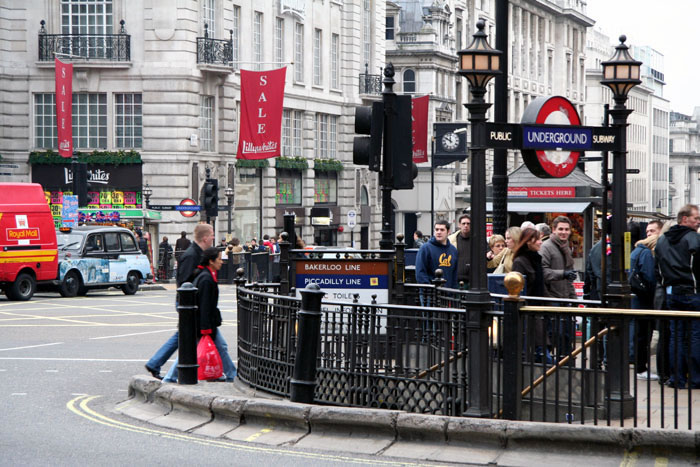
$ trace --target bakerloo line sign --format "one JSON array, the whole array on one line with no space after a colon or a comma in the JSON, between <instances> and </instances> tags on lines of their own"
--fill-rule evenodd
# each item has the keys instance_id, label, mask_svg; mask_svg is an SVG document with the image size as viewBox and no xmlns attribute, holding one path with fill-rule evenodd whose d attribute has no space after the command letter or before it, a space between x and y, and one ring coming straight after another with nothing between
<instances>
[{"instance_id":1,"label":"bakerloo line sign","mask_svg":"<svg viewBox=\"0 0 700 467\"><path fill-rule=\"evenodd\" d=\"M526 108L520 124L486 123L486 146L493 148L520 149L526 166L532 173L541 178L561 178L571 174L584 151L609 151L619 149L620 140L618 130L611 127L592 127L580 125L580 118L573 104L566 98L559 96L535 98Z\"/></svg>"}]
</instances>

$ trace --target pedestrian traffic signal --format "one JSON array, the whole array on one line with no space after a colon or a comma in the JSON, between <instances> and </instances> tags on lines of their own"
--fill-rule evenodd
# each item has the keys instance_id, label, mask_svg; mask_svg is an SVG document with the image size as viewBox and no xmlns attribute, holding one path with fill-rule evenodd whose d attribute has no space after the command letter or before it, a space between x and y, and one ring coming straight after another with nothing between
<instances>
[{"instance_id":1,"label":"pedestrian traffic signal","mask_svg":"<svg viewBox=\"0 0 700 467\"><path fill-rule=\"evenodd\" d=\"M382 139L384 123L384 106L383 102L374 102L372 106L361 106L356 108L355 115L355 133L368 136L358 136L354 138L353 147L353 163L356 165L367 165L370 171L380 172L381 160Z\"/></svg>"},{"instance_id":2,"label":"pedestrian traffic signal","mask_svg":"<svg viewBox=\"0 0 700 467\"><path fill-rule=\"evenodd\" d=\"M204 187L204 208L207 217L216 217L218 214L218 179L206 179Z\"/></svg>"},{"instance_id":3,"label":"pedestrian traffic signal","mask_svg":"<svg viewBox=\"0 0 700 467\"><path fill-rule=\"evenodd\" d=\"M413 162L412 131L412 119L411 96L403 95L396 97L395 106L395 114L387 117L391 122L391 131L387 132L391 141L388 141L390 150L392 188L397 190L404 189L413 189L414 186L413 181L417 174L417 167Z\"/></svg>"}]
</instances>

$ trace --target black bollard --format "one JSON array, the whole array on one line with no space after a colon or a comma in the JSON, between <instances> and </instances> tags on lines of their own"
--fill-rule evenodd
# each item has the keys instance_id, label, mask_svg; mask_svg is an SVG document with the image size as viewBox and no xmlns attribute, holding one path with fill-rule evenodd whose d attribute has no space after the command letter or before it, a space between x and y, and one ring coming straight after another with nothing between
<instances>
[{"instance_id":1,"label":"black bollard","mask_svg":"<svg viewBox=\"0 0 700 467\"><path fill-rule=\"evenodd\" d=\"M325 294L316 283L311 283L300 292L302 297L301 308L297 315L298 325L298 335L296 357L291 385L290 398L291 402L313 403L316 380L316 372L317 358L321 321L321 300Z\"/></svg>"},{"instance_id":2,"label":"black bollard","mask_svg":"<svg viewBox=\"0 0 700 467\"><path fill-rule=\"evenodd\" d=\"M178 311L179 317L178 328L179 332L178 343L178 384L197 384L198 380L198 367L196 350L197 344L197 336L196 321L197 307L195 302L197 289L191 282L185 282L177 289L178 295Z\"/></svg>"}]
</instances>

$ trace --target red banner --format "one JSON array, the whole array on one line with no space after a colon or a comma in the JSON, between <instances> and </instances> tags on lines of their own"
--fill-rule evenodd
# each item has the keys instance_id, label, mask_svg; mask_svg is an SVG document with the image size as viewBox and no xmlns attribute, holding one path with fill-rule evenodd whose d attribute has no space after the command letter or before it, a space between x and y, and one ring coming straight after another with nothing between
<instances>
[{"instance_id":1,"label":"red banner","mask_svg":"<svg viewBox=\"0 0 700 467\"><path fill-rule=\"evenodd\" d=\"M72 157L73 150L72 129L72 81L73 65L63 63L59 60L55 58L55 94L56 116L58 143L58 151L61 156L65 158Z\"/></svg>"},{"instance_id":2,"label":"red banner","mask_svg":"<svg viewBox=\"0 0 700 467\"><path fill-rule=\"evenodd\" d=\"M241 111L239 129L239 141L237 153L237 159L262 159L276 157L281 154L280 144L286 67L278 69L259 72L241 70Z\"/></svg>"},{"instance_id":3,"label":"red banner","mask_svg":"<svg viewBox=\"0 0 700 467\"><path fill-rule=\"evenodd\" d=\"M413 152L413 163L419 163L428 162L427 148L428 142L428 123L429 97L428 95L422 97L412 98L412 130Z\"/></svg>"},{"instance_id":4,"label":"red banner","mask_svg":"<svg viewBox=\"0 0 700 467\"><path fill-rule=\"evenodd\" d=\"M512 187L508 186L508 196L511 197L534 198L576 198L575 187Z\"/></svg>"}]
</instances>

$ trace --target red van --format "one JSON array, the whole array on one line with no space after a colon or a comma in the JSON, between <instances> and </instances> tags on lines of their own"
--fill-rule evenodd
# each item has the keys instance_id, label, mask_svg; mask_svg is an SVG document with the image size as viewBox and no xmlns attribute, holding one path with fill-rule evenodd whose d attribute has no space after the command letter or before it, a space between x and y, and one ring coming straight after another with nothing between
<instances>
[{"instance_id":1,"label":"red van","mask_svg":"<svg viewBox=\"0 0 700 467\"><path fill-rule=\"evenodd\" d=\"M0 286L10 300L29 300L36 290L38 282L55 281L57 277L57 240L53 218L41 184L29 183L0 183Z\"/></svg>"}]
</instances>

